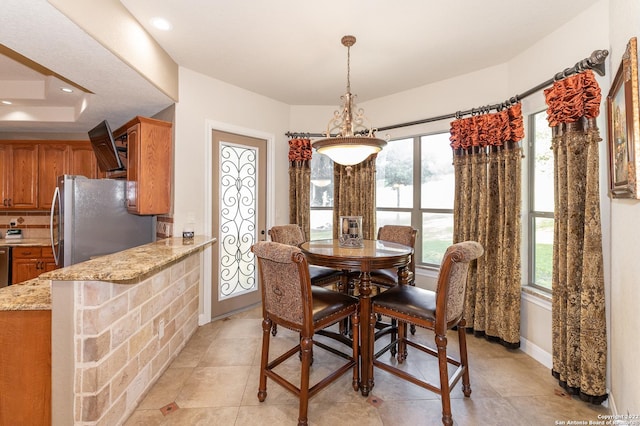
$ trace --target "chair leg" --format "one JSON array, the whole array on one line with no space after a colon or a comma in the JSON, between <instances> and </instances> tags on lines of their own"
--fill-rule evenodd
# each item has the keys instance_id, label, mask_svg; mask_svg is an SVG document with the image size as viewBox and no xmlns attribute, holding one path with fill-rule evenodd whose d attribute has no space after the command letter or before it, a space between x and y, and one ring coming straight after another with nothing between
<instances>
[{"instance_id":1,"label":"chair leg","mask_svg":"<svg viewBox=\"0 0 640 426\"><path fill-rule=\"evenodd\" d=\"M462 390L465 397L470 397L472 391L470 385L469 370L467 349L466 338L466 329L465 331L466 322L463 318L458 324L458 333L460 353L460 360L462 365L464 369L462 379L463 386Z\"/></svg>"},{"instance_id":2,"label":"chair leg","mask_svg":"<svg viewBox=\"0 0 640 426\"><path fill-rule=\"evenodd\" d=\"M450 393L448 372L447 353L446 349L447 343L446 335L436 335L435 339L438 355L440 379L440 384L442 407L442 421L444 426L452 426L453 424L450 401Z\"/></svg>"},{"instance_id":3,"label":"chair leg","mask_svg":"<svg viewBox=\"0 0 640 426\"><path fill-rule=\"evenodd\" d=\"M300 393L298 426L307 426L308 422L308 402L309 398L310 368L312 356L313 339L308 337L303 337L300 341L300 350L302 359Z\"/></svg>"},{"instance_id":4,"label":"chair leg","mask_svg":"<svg viewBox=\"0 0 640 426\"><path fill-rule=\"evenodd\" d=\"M360 324L359 326L360 318L358 312L356 312L351 316L352 332L352 344L353 356L355 363L353 369L353 373L352 386L355 391L359 391L360 387L360 371L359 366L360 362L359 353L359 332Z\"/></svg>"},{"instance_id":5,"label":"chair leg","mask_svg":"<svg viewBox=\"0 0 640 426\"><path fill-rule=\"evenodd\" d=\"M398 363L403 363L406 359L408 354L407 349L406 341L407 335L407 322L398 321L397 327L398 329L398 340L397 338L398 343L397 348L398 346L397 359Z\"/></svg>"},{"instance_id":6,"label":"chair leg","mask_svg":"<svg viewBox=\"0 0 640 426\"><path fill-rule=\"evenodd\" d=\"M258 394L257 394L259 402L264 402L267 396L266 381L267 383L266 369L268 362L269 349L270 337L270 332L272 328L272 322L268 319L264 319L262 323L263 334L262 339L262 348L260 370L260 374Z\"/></svg>"}]
</instances>

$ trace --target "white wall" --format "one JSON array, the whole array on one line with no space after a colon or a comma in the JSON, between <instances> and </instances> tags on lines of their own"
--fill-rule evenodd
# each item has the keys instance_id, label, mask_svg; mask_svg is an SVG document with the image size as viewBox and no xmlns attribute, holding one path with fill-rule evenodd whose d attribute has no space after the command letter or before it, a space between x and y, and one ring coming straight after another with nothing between
<instances>
[{"instance_id":1,"label":"white wall","mask_svg":"<svg viewBox=\"0 0 640 426\"><path fill-rule=\"evenodd\" d=\"M274 183L268 187L276 189L274 203L275 207L273 223L288 223L288 174L286 165L288 150L288 140L285 135L289 121L289 106L284 104L197 73L185 68L180 68L180 102L176 104L175 142L174 223L174 235L181 235L183 226L189 220L197 224L195 232L201 234L203 230L206 206L205 197L207 186L206 160L205 155L209 131L208 123L212 122L221 123L228 127L248 130L258 133L272 135L275 141L274 152L277 163L274 172Z\"/></svg>"},{"instance_id":2,"label":"white wall","mask_svg":"<svg viewBox=\"0 0 640 426\"><path fill-rule=\"evenodd\" d=\"M640 364L637 359L640 351L638 304L640 303L640 287L638 283L640 275L640 263L638 259L638 241L640 241L640 229L637 224L640 213L640 201L615 199L611 201L610 221L611 243L609 252L611 257L610 334L611 393L617 412L621 414L640 414L640 385L637 379L640 375ZM640 36L640 3L636 0L609 0L611 69L608 77L612 82L629 38Z\"/></svg>"}]
</instances>

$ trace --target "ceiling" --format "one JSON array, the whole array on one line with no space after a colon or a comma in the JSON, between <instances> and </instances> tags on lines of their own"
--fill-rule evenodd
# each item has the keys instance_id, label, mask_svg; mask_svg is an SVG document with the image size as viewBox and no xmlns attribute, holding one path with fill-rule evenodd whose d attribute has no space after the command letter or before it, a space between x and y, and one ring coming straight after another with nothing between
<instances>
[{"instance_id":1,"label":"ceiling","mask_svg":"<svg viewBox=\"0 0 640 426\"><path fill-rule=\"evenodd\" d=\"M386 0L327 0L320 2L293 0L260 1L256 0L120 0L175 61L181 66L291 105L337 105L347 83L347 50L339 41L346 33L356 36L357 42L351 49L351 88L360 103L506 62L598 0L550 0L522 1L500 0L431 2L420 0L393 2ZM44 0L3 0L3 12L0 18L0 43L58 74L47 77L13 63L0 54L0 101L8 88L24 85L15 82L41 80L48 89L43 99L17 99L13 106L0 105L0 131L33 131L84 132L106 117L116 127L135 115L151 115L170 105L172 101L94 40ZM6 111L20 106L33 108L33 121L18 121ZM161 31L150 26L151 18L158 16L169 18L174 28L169 31ZM59 88L64 82L59 77L84 88L67 97L60 96ZM56 108L66 107L62 121L51 120ZM68 119L69 109L73 110L74 118ZM42 117L34 113L40 106Z\"/></svg>"}]
</instances>

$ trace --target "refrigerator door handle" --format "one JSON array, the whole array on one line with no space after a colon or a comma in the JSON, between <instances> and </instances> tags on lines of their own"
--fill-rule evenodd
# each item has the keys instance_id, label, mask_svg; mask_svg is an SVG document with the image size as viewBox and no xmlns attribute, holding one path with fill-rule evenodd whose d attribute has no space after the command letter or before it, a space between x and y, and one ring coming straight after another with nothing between
<instances>
[{"instance_id":1,"label":"refrigerator door handle","mask_svg":"<svg viewBox=\"0 0 640 426\"><path fill-rule=\"evenodd\" d=\"M59 265L59 261L60 255L59 251L60 249L60 244L56 247L54 239L54 213L56 205L58 206L58 212L60 212L61 203L60 196L59 187L56 187L55 189L51 206L50 221L50 236L52 249L54 257L54 261L56 265ZM60 218L58 218L58 225L60 221ZM60 230L58 228L58 236Z\"/></svg>"}]
</instances>

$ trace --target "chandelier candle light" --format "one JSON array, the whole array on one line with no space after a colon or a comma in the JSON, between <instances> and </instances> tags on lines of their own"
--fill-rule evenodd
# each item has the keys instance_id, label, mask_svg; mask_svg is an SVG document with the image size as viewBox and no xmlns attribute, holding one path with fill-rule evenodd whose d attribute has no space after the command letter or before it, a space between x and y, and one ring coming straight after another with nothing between
<instances>
[{"instance_id":1,"label":"chandelier candle light","mask_svg":"<svg viewBox=\"0 0 640 426\"><path fill-rule=\"evenodd\" d=\"M318 152L327 155L336 163L347 166L347 173L350 173L351 166L362 162L372 154L379 152L387 144L385 140L375 137L375 130L371 127L367 128L363 124L366 119L363 109L358 109L354 103L355 95L351 95L350 80L350 47L355 44L356 38L351 35L346 35L340 40L347 49L347 92L342 97L342 109L334 111L334 116L329 122L327 126L326 138L318 140L312 143L313 148ZM331 132L335 130L339 131L334 137Z\"/></svg>"}]
</instances>

